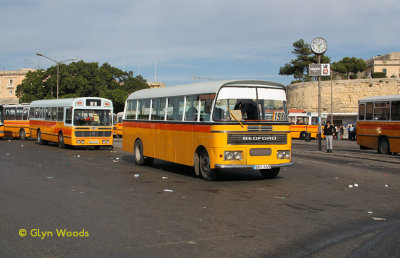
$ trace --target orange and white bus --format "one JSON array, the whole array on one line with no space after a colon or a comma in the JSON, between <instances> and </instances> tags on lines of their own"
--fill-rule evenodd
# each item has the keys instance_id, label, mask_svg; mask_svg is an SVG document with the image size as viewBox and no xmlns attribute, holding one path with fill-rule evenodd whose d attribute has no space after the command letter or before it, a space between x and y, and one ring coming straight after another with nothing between
<instances>
[{"instance_id":1,"label":"orange and white bus","mask_svg":"<svg viewBox=\"0 0 400 258\"><path fill-rule=\"evenodd\" d=\"M134 154L134 160L137 165L150 164L154 158L194 167L196 175L200 175L207 180L213 180L217 178L218 174L216 169L228 169L233 168L244 169L249 168L260 172L266 178L273 178L277 176L281 167L292 165L291 158L291 146L290 125L287 117L286 90L284 86L278 83L263 81L215 81L169 87L140 90L131 94L126 101L123 123L123 150Z\"/></svg>"},{"instance_id":2,"label":"orange and white bus","mask_svg":"<svg viewBox=\"0 0 400 258\"><path fill-rule=\"evenodd\" d=\"M113 142L112 131L112 120L113 106L111 101L107 99L95 97L82 97L80 98L58 99L43 100L33 101L30 106L30 129L32 137L37 139L38 144L43 144L49 142L57 142L58 146L64 148L68 145L75 146L94 146L98 148L101 146L112 146Z\"/></svg>"},{"instance_id":3,"label":"orange and white bus","mask_svg":"<svg viewBox=\"0 0 400 258\"><path fill-rule=\"evenodd\" d=\"M30 136L29 129L29 104L10 104L8 105L3 105L4 113L4 136L9 137L18 138L22 140L26 140Z\"/></svg>"},{"instance_id":4,"label":"orange and white bus","mask_svg":"<svg viewBox=\"0 0 400 258\"><path fill-rule=\"evenodd\" d=\"M123 115L124 112L118 112L114 117L113 122L114 120L113 131L113 135L116 137L122 137L123 133L123 125L122 121Z\"/></svg>"},{"instance_id":5,"label":"orange and white bus","mask_svg":"<svg viewBox=\"0 0 400 258\"><path fill-rule=\"evenodd\" d=\"M318 113L314 112L289 112L289 120L291 124L290 129L292 138L305 140L307 133L311 133L311 138L317 138L318 128ZM321 123L322 127L326 123L327 117L327 113L321 113ZM321 130L322 134L321 137L324 138L323 129Z\"/></svg>"},{"instance_id":6,"label":"orange and white bus","mask_svg":"<svg viewBox=\"0 0 400 258\"><path fill-rule=\"evenodd\" d=\"M4 118L3 113L4 115L3 110L3 105L0 105L0 138L4 137Z\"/></svg>"},{"instance_id":7,"label":"orange and white bus","mask_svg":"<svg viewBox=\"0 0 400 258\"><path fill-rule=\"evenodd\" d=\"M377 150L380 154L388 154L400 152L400 95L389 95L387 96L380 96L364 98L359 100L358 112L359 110L358 119L356 125L356 140L362 150L368 148Z\"/></svg>"}]
</instances>

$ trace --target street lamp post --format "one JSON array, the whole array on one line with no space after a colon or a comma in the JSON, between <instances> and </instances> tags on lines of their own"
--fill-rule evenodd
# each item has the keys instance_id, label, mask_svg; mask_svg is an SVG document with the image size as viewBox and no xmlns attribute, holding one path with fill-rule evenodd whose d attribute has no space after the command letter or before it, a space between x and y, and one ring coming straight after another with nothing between
<instances>
[{"instance_id":1,"label":"street lamp post","mask_svg":"<svg viewBox=\"0 0 400 258\"><path fill-rule=\"evenodd\" d=\"M57 87L56 90L56 97L58 100L59 90L59 68L60 64L64 63L65 62L77 60L77 59L75 56L74 58L61 61L57 61L56 59L53 59L40 53L36 53L37 56L41 56L46 58L56 63L57 67L57 76L56 83ZM53 95L52 90L52 86L51 89L51 96Z\"/></svg>"}]
</instances>

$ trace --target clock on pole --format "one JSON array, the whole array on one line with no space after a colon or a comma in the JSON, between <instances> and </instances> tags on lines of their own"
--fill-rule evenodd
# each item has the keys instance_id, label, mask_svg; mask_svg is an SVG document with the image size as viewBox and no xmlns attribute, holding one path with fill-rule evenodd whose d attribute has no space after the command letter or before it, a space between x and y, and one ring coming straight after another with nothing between
<instances>
[{"instance_id":1,"label":"clock on pole","mask_svg":"<svg viewBox=\"0 0 400 258\"><path fill-rule=\"evenodd\" d=\"M317 55L321 55L326 52L327 48L327 42L324 38L320 37L316 37L318 38L314 38L311 42L311 49L313 53Z\"/></svg>"}]
</instances>

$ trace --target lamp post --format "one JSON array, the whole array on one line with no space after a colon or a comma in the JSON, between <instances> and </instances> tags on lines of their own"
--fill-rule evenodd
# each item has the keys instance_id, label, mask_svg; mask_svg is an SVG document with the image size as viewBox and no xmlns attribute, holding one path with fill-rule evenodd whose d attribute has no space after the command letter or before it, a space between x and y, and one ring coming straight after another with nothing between
<instances>
[{"instance_id":1,"label":"lamp post","mask_svg":"<svg viewBox=\"0 0 400 258\"><path fill-rule=\"evenodd\" d=\"M56 97L58 100L59 90L59 68L60 64L64 63L65 62L77 60L77 59L75 56L74 58L61 61L57 61L56 59L53 59L40 53L36 53L37 57L38 56L44 57L56 63L57 67L57 78L56 82L57 86L56 91ZM53 95L52 90L52 86L51 89L51 96Z\"/></svg>"}]
</instances>

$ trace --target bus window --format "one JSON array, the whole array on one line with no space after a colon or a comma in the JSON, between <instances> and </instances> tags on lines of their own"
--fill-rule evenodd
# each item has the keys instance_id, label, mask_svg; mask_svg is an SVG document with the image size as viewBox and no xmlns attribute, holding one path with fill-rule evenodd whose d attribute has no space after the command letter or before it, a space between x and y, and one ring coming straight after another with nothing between
<instances>
[{"instance_id":1,"label":"bus window","mask_svg":"<svg viewBox=\"0 0 400 258\"><path fill-rule=\"evenodd\" d=\"M211 110L214 98L215 98L215 94L204 94L206 95L201 95L199 96L200 106L200 121L210 121L211 114Z\"/></svg>"},{"instance_id":2,"label":"bus window","mask_svg":"<svg viewBox=\"0 0 400 258\"><path fill-rule=\"evenodd\" d=\"M373 104L372 102L368 102L366 105L366 120L372 120L373 118Z\"/></svg>"},{"instance_id":3,"label":"bus window","mask_svg":"<svg viewBox=\"0 0 400 258\"><path fill-rule=\"evenodd\" d=\"M138 118L138 119L143 120L147 120L149 119L150 111L150 99L143 99L139 101Z\"/></svg>"},{"instance_id":4,"label":"bus window","mask_svg":"<svg viewBox=\"0 0 400 258\"><path fill-rule=\"evenodd\" d=\"M365 116L365 104L360 104L359 107L359 115L358 119L360 120L364 120Z\"/></svg>"},{"instance_id":5,"label":"bus window","mask_svg":"<svg viewBox=\"0 0 400 258\"><path fill-rule=\"evenodd\" d=\"M15 120L16 118L16 108L6 108L5 111L5 120Z\"/></svg>"},{"instance_id":6,"label":"bus window","mask_svg":"<svg viewBox=\"0 0 400 258\"><path fill-rule=\"evenodd\" d=\"M195 95L191 96L187 96L186 98L185 115L185 121L197 121L198 113L199 96Z\"/></svg>"},{"instance_id":7,"label":"bus window","mask_svg":"<svg viewBox=\"0 0 400 258\"><path fill-rule=\"evenodd\" d=\"M136 119L137 100L128 100L127 102L126 115L126 119Z\"/></svg>"},{"instance_id":8,"label":"bus window","mask_svg":"<svg viewBox=\"0 0 400 258\"><path fill-rule=\"evenodd\" d=\"M166 100L165 98L157 98L152 100L152 111L151 120L164 120L165 116L165 112Z\"/></svg>"},{"instance_id":9,"label":"bus window","mask_svg":"<svg viewBox=\"0 0 400 258\"><path fill-rule=\"evenodd\" d=\"M400 121L400 101L392 101L391 106L391 120L398 121Z\"/></svg>"},{"instance_id":10,"label":"bus window","mask_svg":"<svg viewBox=\"0 0 400 258\"><path fill-rule=\"evenodd\" d=\"M23 110L23 116L22 120L28 120L29 118L29 108L25 107Z\"/></svg>"},{"instance_id":11,"label":"bus window","mask_svg":"<svg viewBox=\"0 0 400 258\"><path fill-rule=\"evenodd\" d=\"M375 102L374 105L374 120L389 120L390 111L389 107L389 103L387 102Z\"/></svg>"},{"instance_id":12,"label":"bus window","mask_svg":"<svg viewBox=\"0 0 400 258\"><path fill-rule=\"evenodd\" d=\"M183 117L184 103L184 97L182 96L180 97L172 97L168 98L167 118L167 120L169 120L182 121Z\"/></svg>"},{"instance_id":13,"label":"bus window","mask_svg":"<svg viewBox=\"0 0 400 258\"><path fill-rule=\"evenodd\" d=\"M16 110L16 120L22 120L23 112L23 107L18 107Z\"/></svg>"},{"instance_id":14,"label":"bus window","mask_svg":"<svg viewBox=\"0 0 400 258\"><path fill-rule=\"evenodd\" d=\"M67 108L66 110L66 114L65 123L70 124L72 124L72 110L71 108Z\"/></svg>"},{"instance_id":15,"label":"bus window","mask_svg":"<svg viewBox=\"0 0 400 258\"><path fill-rule=\"evenodd\" d=\"M57 121L63 121L64 112L64 108L62 107L58 107L57 110Z\"/></svg>"}]
</instances>

